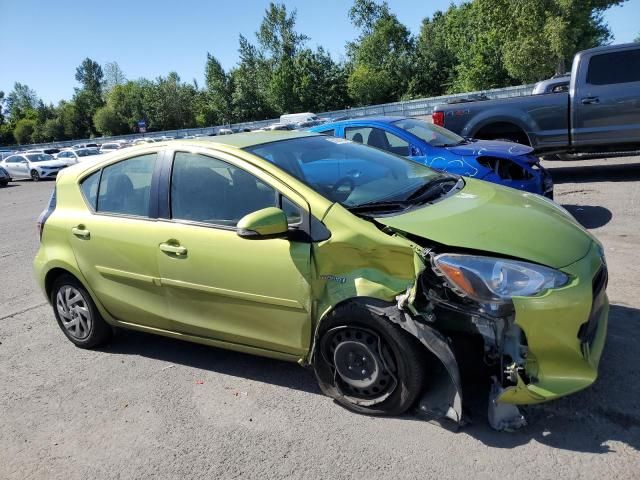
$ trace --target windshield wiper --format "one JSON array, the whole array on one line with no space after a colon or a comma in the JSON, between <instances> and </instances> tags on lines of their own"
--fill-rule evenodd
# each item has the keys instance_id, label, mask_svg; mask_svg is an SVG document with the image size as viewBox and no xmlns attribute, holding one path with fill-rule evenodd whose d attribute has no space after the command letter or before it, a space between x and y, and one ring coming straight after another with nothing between
<instances>
[{"instance_id":1,"label":"windshield wiper","mask_svg":"<svg viewBox=\"0 0 640 480\"><path fill-rule=\"evenodd\" d=\"M455 143L437 145L440 147L454 147L467 144L471 142L467 141L469 140L463 139Z\"/></svg>"},{"instance_id":2,"label":"windshield wiper","mask_svg":"<svg viewBox=\"0 0 640 480\"><path fill-rule=\"evenodd\" d=\"M432 180L420 186L407 197L404 201L407 202L418 200L423 203L429 200L440 197L457 187L459 183L464 181L461 178L450 176L445 177ZM454 182L453 186L445 191L444 186L446 184Z\"/></svg>"},{"instance_id":3,"label":"windshield wiper","mask_svg":"<svg viewBox=\"0 0 640 480\"><path fill-rule=\"evenodd\" d=\"M404 201L372 201L374 202L369 202L358 205L347 207L350 212L354 213L377 212L377 213L384 212L393 212L406 209L411 205Z\"/></svg>"}]
</instances>

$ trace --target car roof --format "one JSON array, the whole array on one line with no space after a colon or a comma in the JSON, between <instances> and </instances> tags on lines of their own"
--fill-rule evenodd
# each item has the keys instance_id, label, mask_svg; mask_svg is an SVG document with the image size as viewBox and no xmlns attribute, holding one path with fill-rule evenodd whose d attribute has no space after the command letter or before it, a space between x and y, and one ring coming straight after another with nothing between
<instances>
[{"instance_id":1,"label":"car roof","mask_svg":"<svg viewBox=\"0 0 640 480\"><path fill-rule=\"evenodd\" d=\"M134 157L136 152L144 152L151 148L176 146L180 145L191 146L197 146L216 149L216 147L222 147L221 150L228 149L243 149L249 147L285 140L300 138L320 136L318 133L303 131L257 131L210 137L200 137L189 139L184 139L168 140L150 144L146 143L140 145L136 145L126 149L126 154L122 151L127 159L130 155ZM98 163L90 162L82 162L64 169L66 174L75 174L79 175L97 165L102 165L103 160ZM111 159L103 161L109 164Z\"/></svg>"},{"instance_id":2,"label":"car roof","mask_svg":"<svg viewBox=\"0 0 640 480\"><path fill-rule=\"evenodd\" d=\"M209 137L199 137L187 140L172 140L171 143L190 143L205 146L209 144L216 145L221 145L241 149L267 143L290 139L307 137L318 135L311 132L287 131L277 131L261 131L245 132L228 135Z\"/></svg>"}]
</instances>

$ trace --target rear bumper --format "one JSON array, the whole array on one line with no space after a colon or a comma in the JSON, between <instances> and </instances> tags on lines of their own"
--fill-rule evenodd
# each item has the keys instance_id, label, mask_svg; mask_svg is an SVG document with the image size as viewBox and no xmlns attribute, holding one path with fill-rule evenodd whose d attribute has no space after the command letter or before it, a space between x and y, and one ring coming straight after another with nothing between
<instances>
[{"instance_id":1,"label":"rear bumper","mask_svg":"<svg viewBox=\"0 0 640 480\"><path fill-rule=\"evenodd\" d=\"M514 299L516 314L515 322L523 331L527 339L528 353L525 369L529 383L519 376L517 385L506 388L498 398L499 402L515 404L528 404L544 402L582 390L592 384L597 379L599 362L605 345L609 306L606 294L606 267L603 263L597 246L594 242L589 252L584 258L562 270L572 276L571 282L563 288L550 291L539 297ZM604 268L605 280L601 281Z\"/></svg>"}]
</instances>

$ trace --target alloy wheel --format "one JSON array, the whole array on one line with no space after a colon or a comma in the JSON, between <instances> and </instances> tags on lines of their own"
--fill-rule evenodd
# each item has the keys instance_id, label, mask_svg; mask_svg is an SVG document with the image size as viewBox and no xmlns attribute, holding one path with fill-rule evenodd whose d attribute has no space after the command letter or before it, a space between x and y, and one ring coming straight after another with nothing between
<instances>
[{"instance_id":1,"label":"alloy wheel","mask_svg":"<svg viewBox=\"0 0 640 480\"><path fill-rule=\"evenodd\" d=\"M58 290L56 297L56 308L63 326L69 335L78 340L83 340L87 338L91 332L93 320L88 304L80 291L73 286L65 285Z\"/></svg>"}]
</instances>

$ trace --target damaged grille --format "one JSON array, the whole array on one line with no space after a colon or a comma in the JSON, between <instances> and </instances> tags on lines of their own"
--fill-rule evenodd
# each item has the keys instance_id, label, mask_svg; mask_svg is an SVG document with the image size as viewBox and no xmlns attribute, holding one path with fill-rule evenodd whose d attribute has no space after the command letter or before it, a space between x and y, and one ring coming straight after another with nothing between
<instances>
[{"instance_id":1,"label":"damaged grille","mask_svg":"<svg viewBox=\"0 0 640 480\"><path fill-rule=\"evenodd\" d=\"M604 303L606 287L608 282L608 273L606 265L602 264L593 279L592 284L593 295L592 306L588 321L582 324L579 330L578 337L581 342L590 346L594 340L597 329L599 319Z\"/></svg>"},{"instance_id":2,"label":"damaged grille","mask_svg":"<svg viewBox=\"0 0 640 480\"><path fill-rule=\"evenodd\" d=\"M511 160L489 156L481 156L477 158L477 162L483 166L492 170L500 178L504 180L528 180L532 178L532 176L529 172L519 165Z\"/></svg>"}]
</instances>

